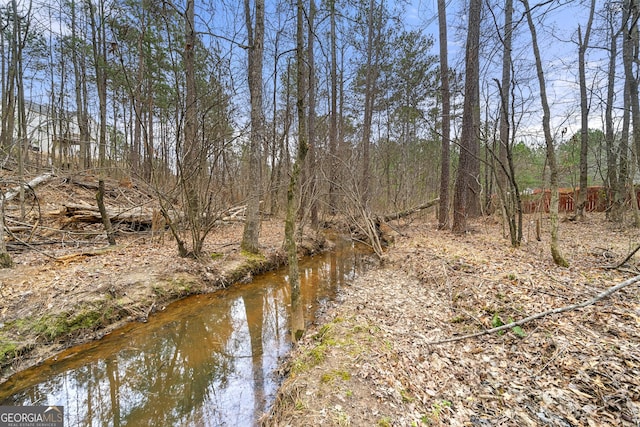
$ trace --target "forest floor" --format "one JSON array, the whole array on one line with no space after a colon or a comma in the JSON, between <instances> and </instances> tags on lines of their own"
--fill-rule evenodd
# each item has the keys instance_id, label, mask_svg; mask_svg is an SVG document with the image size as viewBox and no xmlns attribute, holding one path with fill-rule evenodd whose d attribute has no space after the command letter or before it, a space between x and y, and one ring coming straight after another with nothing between
<instances>
[{"instance_id":1,"label":"forest floor","mask_svg":"<svg viewBox=\"0 0 640 427\"><path fill-rule=\"evenodd\" d=\"M424 425L478 426L640 426L640 293L635 283L586 308L549 316L524 324L520 329L437 345L432 342L483 330L553 308L585 301L612 286L638 274L638 254L621 269L606 268L622 260L640 243L640 229L614 226L600 214L589 214L585 221L561 223L562 249L571 267L557 268L550 259L546 216L542 216L542 242L535 239L534 216L526 216L523 245L511 249L498 216L475 221L474 232L461 236L436 229L432 211L402 221L390 224L395 231L395 242L387 249L383 266L368 271L343 288L318 325L308 331L281 370L285 378L271 413L263 418L263 425L286 426L401 426ZM174 300L190 294L210 292L282 263L283 222L268 219L261 224L261 257L252 257L239 250L243 223L231 222L216 228L205 243L206 261L179 257L171 236L137 230L128 232L120 223L116 247L107 247L101 224L83 223L63 206L94 202L95 193L88 177L55 177L37 187L23 221L14 200L6 206L7 225L14 230L8 245L16 266L0 270L0 381L74 344L97 339L126 322L142 321ZM153 199L129 183L109 182L106 201L109 206L132 207L149 205ZM305 240L305 251L323 250L324 240L317 236Z\"/></svg>"},{"instance_id":2,"label":"forest floor","mask_svg":"<svg viewBox=\"0 0 640 427\"><path fill-rule=\"evenodd\" d=\"M285 378L272 411L261 420L267 426L544 426L640 426L640 285L634 283L589 307L547 316L501 334L497 333L438 345L434 342L481 331L554 308L587 301L604 290L639 274L637 257L618 270L607 268L624 259L640 242L640 229L620 228L606 221L603 214L589 214L583 223L566 221L561 224L562 249L571 267L555 267L551 260L546 216L543 220L542 242L535 239L534 216L526 217L524 244L518 249L511 248L498 219L489 217L474 223L474 232L461 236L435 229L435 221L426 218L394 227L399 232L383 266L364 274L342 290L338 302L326 312L326 317L302 339L282 371Z\"/></svg>"}]
</instances>

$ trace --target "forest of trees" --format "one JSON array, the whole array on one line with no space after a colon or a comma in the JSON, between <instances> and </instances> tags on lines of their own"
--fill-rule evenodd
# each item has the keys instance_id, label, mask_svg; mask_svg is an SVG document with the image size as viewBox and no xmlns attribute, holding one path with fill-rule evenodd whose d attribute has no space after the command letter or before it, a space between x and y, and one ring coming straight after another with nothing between
<instances>
[{"instance_id":1,"label":"forest of trees","mask_svg":"<svg viewBox=\"0 0 640 427\"><path fill-rule=\"evenodd\" d=\"M205 237L227 207L246 205L243 250L257 252L261 215L285 216L291 232L295 221L314 228L337 213L358 224L369 224L376 215L402 211L440 197L438 226L467 232L467 219L498 210L506 217L513 246L522 241L522 195L532 188L551 189L552 254L557 264L564 264L558 245L558 189L605 186L609 219L619 222L636 209L628 209L640 160L639 41L637 0L576 1L474 0L427 5L379 0L218 1L86 0L9 0L0 4L0 162L12 177L23 181L44 171L92 173L103 192L105 179L127 179L145 186L157 199L182 256L199 255ZM585 190L574 213L583 216Z\"/></svg>"}]
</instances>

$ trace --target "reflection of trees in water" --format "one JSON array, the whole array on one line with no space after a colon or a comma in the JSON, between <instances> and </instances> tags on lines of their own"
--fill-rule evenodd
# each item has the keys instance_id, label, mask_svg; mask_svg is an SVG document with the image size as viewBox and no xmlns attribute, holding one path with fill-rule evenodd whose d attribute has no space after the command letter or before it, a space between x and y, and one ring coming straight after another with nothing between
<instances>
[{"instance_id":1,"label":"reflection of trees in water","mask_svg":"<svg viewBox=\"0 0 640 427\"><path fill-rule=\"evenodd\" d=\"M263 290L258 290L243 296L246 319L249 331L251 347L251 353L253 376L254 406L254 419L257 419L258 416L265 411L265 390L264 377L263 354L263 326L265 298L266 294Z\"/></svg>"},{"instance_id":2,"label":"reflection of trees in water","mask_svg":"<svg viewBox=\"0 0 640 427\"><path fill-rule=\"evenodd\" d=\"M122 415L128 425L178 425L187 423L195 417L200 420L206 414L199 415L192 413L202 411L205 401L217 399L210 393L227 386L229 373L234 369L233 356L225 351L225 343L229 341L233 333L232 318L230 311L231 301L226 301L224 305L219 305L217 310L210 310L210 317L194 316L175 322L175 329L161 331L149 339L158 343L143 353L141 357L133 358L126 370L126 389L134 395L138 395L139 399L133 399L134 406Z\"/></svg>"}]
</instances>

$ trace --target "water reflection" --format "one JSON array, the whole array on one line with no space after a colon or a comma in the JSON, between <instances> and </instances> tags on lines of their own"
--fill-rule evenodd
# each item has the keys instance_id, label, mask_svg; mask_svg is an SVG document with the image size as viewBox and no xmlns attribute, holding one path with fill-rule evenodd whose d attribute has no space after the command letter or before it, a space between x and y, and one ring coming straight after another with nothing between
<instances>
[{"instance_id":1,"label":"water reflection","mask_svg":"<svg viewBox=\"0 0 640 427\"><path fill-rule=\"evenodd\" d=\"M275 372L279 361L290 349L290 295L286 275L287 269L257 277L253 283L209 295L191 297L170 306L166 311L151 317L148 323L130 325L96 342L71 349L40 366L16 375L0 386L0 405L64 405L66 426L103 425L133 425L137 426L184 425L226 426L251 425L270 405L279 382ZM333 297L338 287L355 276L363 267L364 259L361 252L353 250L350 245L343 245L338 251L303 261L300 265L302 295L306 319L312 319L319 305Z\"/></svg>"}]
</instances>

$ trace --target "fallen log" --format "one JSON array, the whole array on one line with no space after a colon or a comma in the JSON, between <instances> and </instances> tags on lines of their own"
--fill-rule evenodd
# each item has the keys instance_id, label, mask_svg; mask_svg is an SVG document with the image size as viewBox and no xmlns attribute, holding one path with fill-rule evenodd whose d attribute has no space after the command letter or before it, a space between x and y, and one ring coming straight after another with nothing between
<instances>
[{"instance_id":1,"label":"fallen log","mask_svg":"<svg viewBox=\"0 0 640 427\"><path fill-rule=\"evenodd\" d=\"M32 180L25 184L20 185L6 192L4 195L3 201L5 202L9 201L13 198L20 193L21 188L28 187L34 188L38 185L45 182L54 177L54 175L50 173L46 173L33 178Z\"/></svg>"},{"instance_id":2,"label":"fallen log","mask_svg":"<svg viewBox=\"0 0 640 427\"><path fill-rule=\"evenodd\" d=\"M412 215L412 214L428 208L433 206L439 202L439 198L437 198L420 205L412 208L387 215L383 217L381 221L386 222L403 218Z\"/></svg>"},{"instance_id":3,"label":"fallen log","mask_svg":"<svg viewBox=\"0 0 640 427\"><path fill-rule=\"evenodd\" d=\"M151 226L153 219L153 209L140 206L126 208L122 208L106 207L107 213L111 221L131 223L139 225L146 225ZM73 204L69 203L64 205L60 211L51 213L61 215L67 217L71 221L90 223L102 223L102 219L98 207L87 204Z\"/></svg>"}]
</instances>

